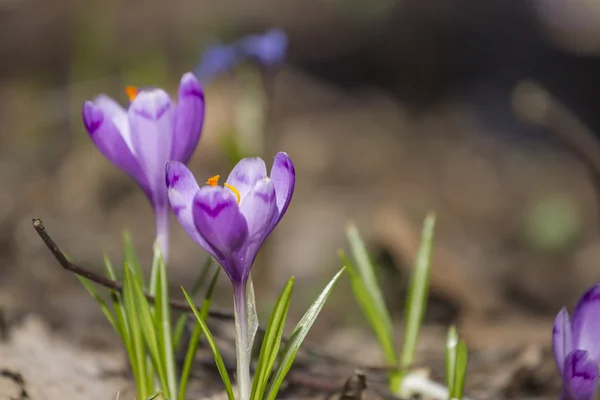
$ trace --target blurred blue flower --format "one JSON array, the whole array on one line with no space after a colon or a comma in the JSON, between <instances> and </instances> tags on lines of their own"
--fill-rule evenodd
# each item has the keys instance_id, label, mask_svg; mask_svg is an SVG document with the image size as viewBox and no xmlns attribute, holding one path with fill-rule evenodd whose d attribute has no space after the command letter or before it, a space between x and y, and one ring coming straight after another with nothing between
<instances>
[{"instance_id":1,"label":"blurred blue flower","mask_svg":"<svg viewBox=\"0 0 600 400\"><path fill-rule=\"evenodd\" d=\"M275 66L283 62L287 51L288 39L284 31L277 29L272 29L261 35L249 35L239 41L239 44L245 56L249 58L253 58L260 63L266 66Z\"/></svg>"},{"instance_id":2,"label":"blurred blue flower","mask_svg":"<svg viewBox=\"0 0 600 400\"><path fill-rule=\"evenodd\" d=\"M202 54L200 63L195 71L196 76L203 81L209 81L215 78L222 73L234 69L240 62L242 57L236 44L225 45L217 44L213 44L206 49Z\"/></svg>"},{"instance_id":3,"label":"blurred blue flower","mask_svg":"<svg viewBox=\"0 0 600 400\"><path fill-rule=\"evenodd\" d=\"M199 79L205 82L215 79L218 75L235 69L238 65L247 60L255 62L264 67L275 67L283 62L287 53L288 39L284 31L279 29L272 29L262 34L256 34L248 35L230 44L213 44L203 51L200 62L195 72Z\"/></svg>"}]
</instances>

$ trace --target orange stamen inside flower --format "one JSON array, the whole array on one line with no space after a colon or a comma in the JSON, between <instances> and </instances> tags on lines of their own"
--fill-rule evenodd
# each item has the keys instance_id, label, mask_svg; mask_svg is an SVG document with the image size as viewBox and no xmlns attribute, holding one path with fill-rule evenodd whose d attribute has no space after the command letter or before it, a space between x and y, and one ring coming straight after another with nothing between
<instances>
[{"instance_id":1,"label":"orange stamen inside flower","mask_svg":"<svg viewBox=\"0 0 600 400\"><path fill-rule=\"evenodd\" d=\"M211 186L217 186L219 181L220 175L216 175L208 179L209 180L205 183Z\"/></svg>"},{"instance_id":2,"label":"orange stamen inside flower","mask_svg":"<svg viewBox=\"0 0 600 400\"><path fill-rule=\"evenodd\" d=\"M241 196L238 190L233 186L226 183L225 182L224 187L225 187L229 188L236 196L238 205L240 204Z\"/></svg>"},{"instance_id":3,"label":"orange stamen inside flower","mask_svg":"<svg viewBox=\"0 0 600 400\"><path fill-rule=\"evenodd\" d=\"M124 90L130 101L131 103L134 100L138 93L138 88L134 86L126 86Z\"/></svg>"},{"instance_id":4,"label":"orange stamen inside flower","mask_svg":"<svg viewBox=\"0 0 600 400\"><path fill-rule=\"evenodd\" d=\"M236 196L238 205L239 205L241 200L241 196L238 190L233 186L229 184L225 183L223 186L231 190L235 195ZM206 184L214 187L218 185L218 180L219 182L220 175L215 175L207 180Z\"/></svg>"}]
</instances>

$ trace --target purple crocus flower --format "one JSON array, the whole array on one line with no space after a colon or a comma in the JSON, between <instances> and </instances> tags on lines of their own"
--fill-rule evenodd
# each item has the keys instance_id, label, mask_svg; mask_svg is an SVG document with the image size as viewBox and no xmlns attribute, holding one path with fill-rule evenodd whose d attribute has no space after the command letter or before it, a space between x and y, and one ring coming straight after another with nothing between
<instances>
[{"instance_id":1,"label":"purple crocus flower","mask_svg":"<svg viewBox=\"0 0 600 400\"><path fill-rule=\"evenodd\" d=\"M200 63L196 69L196 74L203 82L207 82L215 78L220 74L234 70L238 65L247 60L256 62L259 66L267 68L273 68L283 63L287 52L288 42L287 36L283 30L279 29L272 29L261 34L254 34L245 36L238 40L228 44L215 43L208 47L202 54L202 58Z\"/></svg>"},{"instance_id":2,"label":"purple crocus flower","mask_svg":"<svg viewBox=\"0 0 600 400\"><path fill-rule=\"evenodd\" d=\"M272 29L262 34L246 36L239 41L239 45L246 57L253 58L263 65L268 67L275 66L283 62L287 52L288 40L287 36L283 30L279 29Z\"/></svg>"},{"instance_id":3,"label":"purple crocus flower","mask_svg":"<svg viewBox=\"0 0 600 400\"><path fill-rule=\"evenodd\" d=\"M284 215L290 203L295 187L295 171L292 161L286 153L280 152L276 156L269 176L263 159L257 158L244 158L232 170L223 187L218 186L218 175L209 179L206 186L199 187L193 175L184 164L177 162L168 162L166 169L166 183L171 206L180 223L192 239L216 259L225 271L233 285L237 340L239 400L249 399L251 385L249 370L249 350L253 346L249 337L248 316L247 285L252 265L262 244Z\"/></svg>"},{"instance_id":4,"label":"purple crocus flower","mask_svg":"<svg viewBox=\"0 0 600 400\"><path fill-rule=\"evenodd\" d=\"M219 175L212 178L201 189L188 168L180 162L168 162L166 170L166 179L170 204L179 221L190 237L216 259L223 268L235 287L245 286L252 265L262 244L281 219L289 206L295 186L295 171L291 160L286 153L281 152L276 155L269 177L264 161L260 158L244 158L232 170L223 187L217 186Z\"/></svg>"},{"instance_id":5,"label":"purple crocus flower","mask_svg":"<svg viewBox=\"0 0 600 400\"><path fill-rule=\"evenodd\" d=\"M199 141L204 118L204 93L196 77L191 73L185 73L180 82L177 105L173 102L168 94L162 89L136 89L129 86L126 90L131 102L127 110L118 103L104 94L91 101L85 101L83 108L83 121L90 136L95 145L106 158L136 181L149 199L155 211L157 242L165 259L168 257L168 220L169 204L165 182L165 164L172 159L187 164Z\"/></svg>"},{"instance_id":6,"label":"purple crocus flower","mask_svg":"<svg viewBox=\"0 0 600 400\"><path fill-rule=\"evenodd\" d=\"M562 377L563 384L562 400L591 400L596 392L598 382L600 359L600 284L595 284L580 299L573 313L572 322L567 311L564 307L558 314L555 320L553 330L553 349L558 369Z\"/></svg>"}]
</instances>

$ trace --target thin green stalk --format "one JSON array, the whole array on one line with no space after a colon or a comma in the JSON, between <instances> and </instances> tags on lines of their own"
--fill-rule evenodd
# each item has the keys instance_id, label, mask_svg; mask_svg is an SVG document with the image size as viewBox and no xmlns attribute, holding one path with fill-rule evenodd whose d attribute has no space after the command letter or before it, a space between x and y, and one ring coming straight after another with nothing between
<instances>
[{"instance_id":1,"label":"thin green stalk","mask_svg":"<svg viewBox=\"0 0 600 400\"><path fill-rule=\"evenodd\" d=\"M145 348L138 316L136 310L133 288L133 284L132 279L136 279L131 275L133 274L130 270L131 267L126 263L124 266L125 274L123 288L123 295L125 303L125 308L128 320L130 324L131 340L133 355L131 360L134 371L137 371L136 383L138 396L142 398L148 397L152 391L152 382L148 382L147 367L147 363Z\"/></svg>"},{"instance_id":2,"label":"thin green stalk","mask_svg":"<svg viewBox=\"0 0 600 400\"><path fill-rule=\"evenodd\" d=\"M238 400L249 400L251 392L250 367L248 332L248 319L246 282L234 286L234 312L236 331L237 370L238 396Z\"/></svg>"},{"instance_id":3,"label":"thin green stalk","mask_svg":"<svg viewBox=\"0 0 600 400\"><path fill-rule=\"evenodd\" d=\"M187 351L183 366L180 385L179 390L178 400L185 400L185 395L187 390L187 386L191 369L192 364L194 360L197 348L197 345L201 337L202 333L202 329L200 324L196 321L190 340L190 344ZM196 345L192 345L193 342ZM201 309L201 314L203 311Z\"/></svg>"},{"instance_id":4,"label":"thin green stalk","mask_svg":"<svg viewBox=\"0 0 600 400\"><path fill-rule=\"evenodd\" d=\"M196 352L202 333L202 328L200 324L196 322L188 347L181 374L178 400L185 400L185 393L186 395L188 381L192 365L194 361ZM200 313L202 320L205 321L208 314L213 293L219 276L220 268L217 268L213 276L206 294L203 303Z\"/></svg>"},{"instance_id":5,"label":"thin green stalk","mask_svg":"<svg viewBox=\"0 0 600 400\"><path fill-rule=\"evenodd\" d=\"M404 340L399 359L401 368L407 369L412 363L414 359L420 327L426 310L429 285L429 280L431 269L431 258L435 220L435 214L431 213L427 215L424 223L421 242L410 281L407 298L407 308L405 312L405 325Z\"/></svg>"},{"instance_id":6,"label":"thin green stalk","mask_svg":"<svg viewBox=\"0 0 600 400\"><path fill-rule=\"evenodd\" d=\"M158 285L157 289L160 290L160 304L156 305L160 308L160 312L155 312L155 316L160 320L156 322L160 324L161 342L163 353L163 361L165 364L170 399L175 399L177 395L177 389L176 368L173 348L169 297L167 276L165 263L159 254L158 279Z\"/></svg>"},{"instance_id":7,"label":"thin green stalk","mask_svg":"<svg viewBox=\"0 0 600 400\"><path fill-rule=\"evenodd\" d=\"M210 271L213 264L214 260L213 258L209 256L203 266L201 272L194 283L190 293L192 297L196 296L196 295L208 277ZM188 313L182 313L179 317L176 323L173 336L173 344L174 350L179 348L180 341L185 328L186 324L188 320Z\"/></svg>"}]
</instances>

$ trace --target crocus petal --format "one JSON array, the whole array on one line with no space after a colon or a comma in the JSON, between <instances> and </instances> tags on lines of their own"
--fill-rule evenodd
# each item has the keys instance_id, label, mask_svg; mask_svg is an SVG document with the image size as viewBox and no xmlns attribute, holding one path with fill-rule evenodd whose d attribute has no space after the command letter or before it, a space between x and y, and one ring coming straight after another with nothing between
<instances>
[{"instance_id":1,"label":"crocus petal","mask_svg":"<svg viewBox=\"0 0 600 400\"><path fill-rule=\"evenodd\" d=\"M148 177L150 186L154 194L155 205L166 199L166 191L164 183L165 177L165 167L170 158L175 117L173 104L167 93L159 89L147 91L142 91L132 103L129 109L129 123L133 147L138 161Z\"/></svg>"},{"instance_id":2,"label":"crocus petal","mask_svg":"<svg viewBox=\"0 0 600 400\"><path fill-rule=\"evenodd\" d=\"M240 205L240 210L247 222L249 235L247 241L258 241L262 242L269 225L274 215L277 211L275 191L273 183L270 178L266 177L257 182L247 195Z\"/></svg>"},{"instance_id":3,"label":"crocus petal","mask_svg":"<svg viewBox=\"0 0 600 400\"><path fill-rule=\"evenodd\" d=\"M209 247L205 240L198 232L195 225L192 211L192 207L195 196L199 192L199 187L192 173L184 164L175 161L167 162L166 171L166 182L168 193L169 201L174 214L188 235L199 245L208 251Z\"/></svg>"},{"instance_id":4,"label":"crocus petal","mask_svg":"<svg viewBox=\"0 0 600 400\"><path fill-rule=\"evenodd\" d=\"M132 144L127 111L117 102L111 98L105 95L99 95L94 99L94 103L102 110L106 118L112 121L120 133L131 152L135 155L135 150Z\"/></svg>"},{"instance_id":5,"label":"crocus petal","mask_svg":"<svg viewBox=\"0 0 600 400\"><path fill-rule=\"evenodd\" d=\"M118 129L99 106L87 100L84 104L82 114L84 124L93 142L102 154L113 164L133 178L140 185L147 195L150 195L146 176L140 167L136 159L125 142Z\"/></svg>"},{"instance_id":6,"label":"crocus petal","mask_svg":"<svg viewBox=\"0 0 600 400\"><path fill-rule=\"evenodd\" d=\"M562 374L563 372L564 361L567 354L571 353L573 349L573 344L571 324L567 310L564 307L558 314L555 319L553 328L552 341L554 356L560 373Z\"/></svg>"},{"instance_id":7,"label":"crocus petal","mask_svg":"<svg viewBox=\"0 0 600 400\"><path fill-rule=\"evenodd\" d=\"M275 226L286 212L291 201L295 186L295 168L289 156L284 152L279 152L276 156L272 167L270 177L274 184L277 200L277 206L279 213L274 223Z\"/></svg>"},{"instance_id":8,"label":"crocus petal","mask_svg":"<svg viewBox=\"0 0 600 400\"><path fill-rule=\"evenodd\" d=\"M596 391L599 371L598 365L589 358L587 352L582 350L575 350L567 355L564 362L563 387L567 398L574 400L588 400L592 398Z\"/></svg>"},{"instance_id":9,"label":"crocus petal","mask_svg":"<svg viewBox=\"0 0 600 400\"><path fill-rule=\"evenodd\" d=\"M243 273L243 278L247 278L251 267L256 257L260 247L270 232L271 223L278 213L274 185L270 178L266 177L257 182L244 199L240 206L240 210L247 222L249 234L246 243L246 254L242 257Z\"/></svg>"},{"instance_id":10,"label":"crocus petal","mask_svg":"<svg viewBox=\"0 0 600 400\"><path fill-rule=\"evenodd\" d=\"M179 88L178 100L175 113L175 128L173 142L171 152L171 160L187 163L191 157L199 141L204 118L205 104L203 91L196 77L191 73L187 73L182 76Z\"/></svg>"},{"instance_id":11,"label":"crocus petal","mask_svg":"<svg viewBox=\"0 0 600 400\"><path fill-rule=\"evenodd\" d=\"M226 181L227 184L235 187L239 192L242 201L255 184L261 179L267 176L267 170L264 162L261 158L255 157L257 158L245 158L239 161L235 167L233 168Z\"/></svg>"},{"instance_id":12,"label":"crocus petal","mask_svg":"<svg viewBox=\"0 0 600 400\"><path fill-rule=\"evenodd\" d=\"M600 364L600 341L598 337L600 330L600 284L596 284L589 289L580 299L574 311L572 319L572 324L573 344L574 348L585 350L589 353L589 357Z\"/></svg>"},{"instance_id":13,"label":"crocus petal","mask_svg":"<svg viewBox=\"0 0 600 400\"><path fill-rule=\"evenodd\" d=\"M121 114L126 115L127 111L117 102L111 98L105 95L98 95L93 101L98 107L102 109L104 113L107 118L111 119L115 116Z\"/></svg>"},{"instance_id":14,"label":"crocus petal","mask_svg":"<svg viewBox=\"0 0 600 400\"><path fill-rule=\"evenodd\" d=\"M212 254L215 254L217 259L227 261L221 264L233 282L241 282L241 273L239 263L234 261L236 253L242 248L248 236L248 227L245 219L239 209L236 198L228 188L205 186L199 190L194 199L193 206L193 215L196 228L198 232L206 241Z\"/></svg>"}]
</instances>

